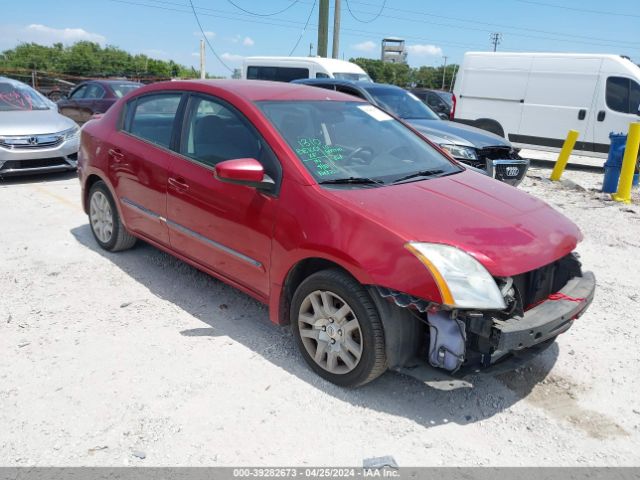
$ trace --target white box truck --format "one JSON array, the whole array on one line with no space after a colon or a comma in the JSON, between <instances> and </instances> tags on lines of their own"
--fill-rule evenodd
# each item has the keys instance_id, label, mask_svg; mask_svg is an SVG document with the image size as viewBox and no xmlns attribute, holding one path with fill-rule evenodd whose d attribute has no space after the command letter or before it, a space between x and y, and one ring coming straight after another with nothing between
<instances>
[{"instance_id":1,"label":"white box truck","mask_svg":"<svg viewBox=\"0 0 640 480\"><path fill-rule=\"evenodd\" d=\"M584 155L606 157L609 147L609 132L627 132L629 123L640 121L640 67L625 57L614 55L590 54L470 52L465 55L454 85L455 104L453 116L455 120L494 132L505 137L517 147L555 151L561 147L568 131L572 129L581 132L575 149Z\"/></svg>"},{"instance_id":2,"label":"white box truck","mask_svg":"<svg viewBox=\"0 0 640 480\"><path fill-rule=\"evenodd\" d=\"M246 79L266 80L288 82L293 80L307 78L333 78L357 81L372 81L366 72L357 64L342 60L320 57L275 57L257 56L255 57L246 57L243 62L241 78Z\"/></svg>"}]
</instances>

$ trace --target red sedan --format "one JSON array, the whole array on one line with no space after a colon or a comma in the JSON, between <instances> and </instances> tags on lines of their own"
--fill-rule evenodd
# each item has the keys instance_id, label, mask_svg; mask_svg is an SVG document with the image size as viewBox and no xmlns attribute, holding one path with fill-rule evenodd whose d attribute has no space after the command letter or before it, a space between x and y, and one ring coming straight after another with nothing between
<instances>
[{"instance_id":1,"label":"red sedan","mask_svg":"<svg viewBox=\"0 0 640 480\"><path fill-rule=\"evenodd\" d=\"M568 329L594 298L594 274L583 271L574 250L581 237L578 227L539 199L465 168L410 127L368 103L340 93L301 85L251 81L183 81L152 84L136 90L117 102L102 118L88 122L82 132L79 166L83 205L97 243L111 252L131 248L139 238L267 303L273 323L290 324L304 360L321 376L344 387L368 383L388 369L398 369L424 362L451 372L480 368L542 348Z\"/></svg>"}]
</instances>

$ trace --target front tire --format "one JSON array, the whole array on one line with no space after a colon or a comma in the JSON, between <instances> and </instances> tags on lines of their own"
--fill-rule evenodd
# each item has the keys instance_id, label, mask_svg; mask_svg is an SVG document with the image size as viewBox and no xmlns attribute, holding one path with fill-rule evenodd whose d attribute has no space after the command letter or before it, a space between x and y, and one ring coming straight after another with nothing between
<instances>
[{"instance_id":1,"label":"front tire","mask_svg":"<svg viewBox=\"0 0 640 480\"><path fill-rule=\"evenodd\" d=\"M122 222L119 215L112 196L108 188L104 182L99 181L92 185L89 194L89 221L92 233L96 241L103 249L114 252L131 248L136 242L136 238L127 231Z\"/></svg>"},{"instance_id":2,"label":"front tire","mask_svg":"<svg viewBox=\"0 0 640 480\"><path fill-rule=\"evenodd\" d=\"M372 381L386 371L385 340L383 326L377 310L371 298L362 285L344 272L336 270L323 270L310 276L301 283L293 296L290 313L290 318L295 339L301 354L307 363L318 375L335 384L345 387L357 387Z\"/></svg>"}]
</instances>

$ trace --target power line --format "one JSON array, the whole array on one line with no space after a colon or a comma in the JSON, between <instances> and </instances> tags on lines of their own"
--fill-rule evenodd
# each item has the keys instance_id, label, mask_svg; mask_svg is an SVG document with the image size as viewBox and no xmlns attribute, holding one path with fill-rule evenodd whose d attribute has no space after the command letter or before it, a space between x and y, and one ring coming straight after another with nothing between
<instances>
[{"instance_id":1,"label":"power line","mask_svg":"<svg viewBox=\"0 0 640 480\"><path fill-rule=\"evenodd\" d=\"M244 12L254 16L266 17L273 16L280 14L286 11L298 3L299 0L295 0L288 6L283 9L276 12L265 14L258 13L254 12L252 12L241 7L231 0L227 0L229 3L238 9Z\"/></svg>"},{"instance_id":2,"label":"power line","mask_svg":"<svg viewBox=\"0 0 640 480\"><path fill-rule=\"evenodd\" d=\"M559 38L551 38L546 36L530 35L509 32L509 35L538 39L554 42L572 43L594 45L609 48L613 47L620 48L620 44L625 42L607 43L603 43L579 41L567 40ZM404 17L385 15L381 15L382 17L405 21L431 24L459 29L462 25L454 25L449 23L433 22ZM411 10L404 10L385 6L385 10L390 10L427 16L441 18L453 19L454 21L471 22L473 20L460 19L438 15L428 14ZM125 3L175 11L179 10L163 7L122 0L109 0L114 2ZM233 20L255 23L271 24L256 20L247 20L243 18L232 17L216 14L211 16ZM200 11L204 10L214 12L220 12L227 15L243 15L204 7L196 7ZM184 4L160 0L146 0L166 5L179 6L184 6ZM491 30L464 26L465 29L491 33L496 30ZM625 49L640 52L639 43L632 46L626 46ZM375 35L380 35L385 36L389 32L363 32ZM288 20L284 20L272 19L279 22L285 22L291 24L299 23ZM374 6L373 4L352 0L353 3L357 3ZM483 22L475 22L487 25L500 26L497 24ZM437 42L443 45L458 46L451 43ZM468 47L482 49L483 47L477 45ZM413 38L419 40L426 40L422 37L414 37ZM521 30L536 31L533 29L521 28ZM547 32L551 35L562 35L551 32ZM608 40L602 39L605 41L614 42L614 40ZM299 3L308 3L301 0ZM343 27L344 32L349 30ZM200 14L207 16L206 12ZM405 38L412 38L406 35Z\"/></svg>"},{"instance_id":3,"label":"power line","mask_svg":"<svg viewBox=\"0 0 640 480\"><path fill-rule=\"evenodd\" d=\"M294 52L298 46L305 33L308 26L314 10L317 2L317 0L314 0L312 7L310 11L303 29L300 35L295 44L291 50L288 56L291 56Z\"/></svg>"},{"instance_id":4,"label":"power line","mask_svg":"<svg viewBox=\"0 0 640 480\"><path fill-rule=\"evenodd\" d=\"M615 39L563 33L510 25L491 23L493 22L483 22L476 19L469 19L426 13L414 10L395 8L387 6L385 10L406 13L413 15L418 15L455 21L483 25L505 29L512 29L563 37L575 38L587 40L597 40L612 43L615 45L608 45L594 44L604 46L617 46L622 43L635 46L640 46L640 42L633 42L618 40ZM395 17L388 15L381 15L382 17L417 22L423 22L420 20L402 17ZM370 6L374 6L374 4L355 0L351 0L352 3ZM448 26L460 29L460 25L440 24L434 23L435 25ZM524 36L524 35L513 33L513 35ZM528 37L531 38L545 38L543 37ZM556 41L559 39L548 39ZM527 0L518 0L522 2ZM490 30L483 30L488 32ZM465 26L464 28L470 28Z\"/></svg>"},{"instance_id":5,"label":"power line","mask_svg":"<svg viewBox=\"0 0 640 480\"><path fill-rule=\"evenodd\" d=\"M386 4L386 0L383 0L382 4L379 11L372 19L365 21L358 18L353 12L350 5L349 0L346 0L346 4L351 16L357 21L361 23L371 23L381 16Z\"/></svg>"},{"instance_id":6,"label":"power line","mask_svg":"<svg viewBox=\"0 0 640 480\"><path fill-rule=\"evenodd\" d=\"M195 7L200 11L199 16L208 16L221 19L266 25L270 25L283 28L289 28L296 29L304 24L301 22L286 20L272 19L268 21L264 20L244 18L241 14L222 12L228 15L238 15L240 18L236 16L226 16L218 14L204 13L200 10L219 11L200 7ZM454 49L483 49L479 44L470 45L443 41L433 38L427 38L418 36L404 35L406 39L424 42L434 43ZM129 0L108 0L108 1L131 5L183 13L192 15L192 10L183 10ZM371 38L371 36L384 36L389 32L380 32L347 28L342 28L343 36L361 38ZM189 9L189 5L159 0L146 0L171 5L181 6ZM317 28L316 24L310 23L308 27Z\"/></svg>"},{"instance_id":7,"label":"power line","mask_svg":"<svg viewBox=\"0 0 640 480\"><path fill-rule=\"evenodd\" d=\"M521 3L531 4L545 7L556 8L587 13L602 15L629 17L640 18L640 15L626 13L606 11L564 6L565 5L560 5L541 2L530 0L515 0Z\"/></svg>"},{"instance_id":8,"label":"power line","mask_svg":"<svg viewBox=\"0 0 640 480\"><path fill-rule=\"evenodd\" d=\"M209 41L208 37L207 37L201 24L194 6L192 0L189 0L189 3L193 12L194 17L196 21L204 39L214 55L223 66L229 71L233 73L233 69L228 66L216 52Z\"/></svg>"}]
</instances>

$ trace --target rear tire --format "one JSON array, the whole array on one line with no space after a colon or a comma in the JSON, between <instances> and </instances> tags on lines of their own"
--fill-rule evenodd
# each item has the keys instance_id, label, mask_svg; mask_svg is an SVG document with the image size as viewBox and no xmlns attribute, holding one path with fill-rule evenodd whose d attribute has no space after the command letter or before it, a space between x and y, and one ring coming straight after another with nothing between
<instances>
[{"instance_id":1,"label":"rear tire","mask_svg":"<svg viewBox=\"0 0 640 480\"><path fill-rule=\"evenodd\" d=\"M310 276L302 282L293 295L290 312L290 319L294 336L298 347L305 361L319 376L337 385L345 387L357 387L372 381L386 371L385 338L383 327L378 311L365 288L349 275L339 270L323 270Z\"/></svg>"},{"instance_id":2,"label":"rear tire","mask_svg":"<svg viewBox=\"0 0 640 480\"><path fill-rule=\"evenodd\" d=\"M112 196L108 188L104 182L98 181L92 185L89 194L89 222L94 238L101 248L114 252L128 249L134 246L137 239L127 231L122 222L119 215Z\"/></svg>"}]
</instances>

